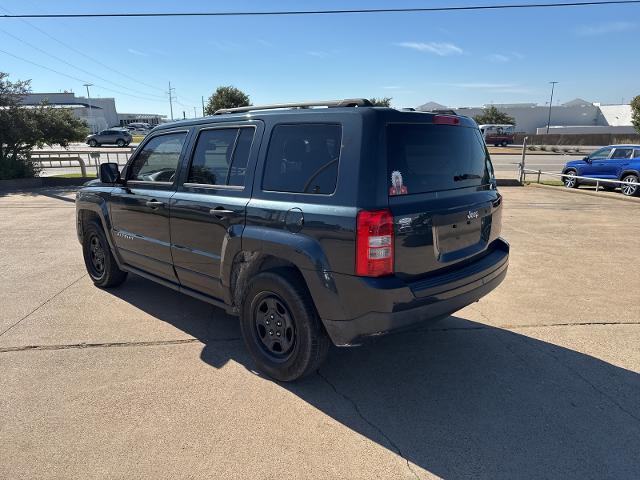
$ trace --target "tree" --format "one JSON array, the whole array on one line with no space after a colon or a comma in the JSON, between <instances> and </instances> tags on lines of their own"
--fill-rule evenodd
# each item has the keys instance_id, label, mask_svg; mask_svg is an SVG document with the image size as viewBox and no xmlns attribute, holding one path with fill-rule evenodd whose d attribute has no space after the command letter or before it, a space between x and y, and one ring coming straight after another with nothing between
<instances>
[{"instance_id":1,"label":"tree","mask_svg":"<svg viewBox=\"0 0 640 480\"><path fill-rule=\"evenodd\" d=\"M32 148L46 145L59 145L64 147L68 146L70 142L83 140L89 131L84 122L74 117L70 109L54 108L44 103L40 105L26 107L21 104L22 99L30 92L30 80L12 82L7 80L8 74L0 71L0 179L23 178L36 176L38 172L37 166L31 161L30 155Z\"/></svg>"},{"instance_id":2,"label":"tree","mask_svg":"<svg viewBox=\"0 0 640 480\"><path fill-rule=\"evenodd\" d=\"M368 100L375 106L390 107L392 98L391 97L387 97L377 98L375 97Z\"/></svg>"},{"instance_id":3,"label":"tree","mask_svg":"<svg viewBox=\"0 0 640 480\"><path fill-rule=\"evenodd\" d=\"M251 105L249 96L240 90L232 86L222 86L217 88L213 95L209 97L205 112L206 115L213 115L218 109L233 108L247 106Z\"/></svg>"},{"instance_id":4,"label":"tree","mask_svg":"<svg viewBox=\"0 0 640 480\"><path fill-rule=\"evenodd\" d=\"M632 99L631 103L632 115L632 123L638 133L640 133L640 95Z\"/></svg>"},{"instance_id":5,"label":"tree","mask_svg":"<svg viewBox=\"0 0 640 480\"><path fill-rule=\"evenodd\" d=\"M495 107L496 106L491 105L483 110L483 113L474 117L474 119L479 125L486 124L511 124L515 125L515 119L504 112L502 112Z\"/></svg>"}]
</instances>

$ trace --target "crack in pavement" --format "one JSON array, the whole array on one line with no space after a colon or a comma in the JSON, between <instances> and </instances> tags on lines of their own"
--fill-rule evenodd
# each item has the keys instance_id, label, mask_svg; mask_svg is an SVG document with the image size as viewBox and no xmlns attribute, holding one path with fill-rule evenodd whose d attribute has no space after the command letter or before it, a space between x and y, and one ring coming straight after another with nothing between
<instances>
[{"instance_id":1,"label":"crack in pavement","mask_svg":"<svg viewBox=\"0 0 640 480\"><path fill-rule=\"evenodd\" d=\"M527 338L521 336L520 340L547 356L550 357L567 370L590 386L594 390L615 405L619 410L628 415L635 420L640 422L640 418L624 407L612 396L597 386L578 371L560 360L556 355L536 345Z\"/></svg>"},{"instance_id":2,"label":"crack in pavement","mask_svg":"<svg viewBox=\"0 0 640 480\"><path fill-rule=\"evenodd\" d=\"M385 439L395 452L397 454L406 462L407 467L416 478L420 480L420 477L411 465L410 461L406 458L397 444L377 425L365 417L355 401L347 395L339 391L335 385L324 375L317 369L316 373L325 383L329 385L334 392L345 400L351 405L358 416L368 425L380 434Z\"/></svg>"},{"instance_id":3,"label":"crack in pavement","mask_svg":"<svg viewBox=\"0 0 640 480\"><path fill-rule=\"evenodd\" d=\"M73 349L98 348L127 347L142 347L153 346L176 345L196 343L206 343L196 338L189 338L187 339L164 340L152 341L126 342L85 343L46 345L33 345L9 347L0 347L0 353L14 352L33 351L62 350ZM231 342L241 340L240 336L210 340L206 344L220 342Z\"/></svg>"},{"instance_id":4,"label":"crack in pavement","mask_svg":"<svg viewBox=\"0 0 640 480\"><path fill-rule=\"evenodd\" d=\"M34 313L54 299L61 294L74 285L89 274L85 273L58 292L39 305L21 318L16 322L10 326L0 333L0 337L12 329Z\"/></svg>"}]
</instances>

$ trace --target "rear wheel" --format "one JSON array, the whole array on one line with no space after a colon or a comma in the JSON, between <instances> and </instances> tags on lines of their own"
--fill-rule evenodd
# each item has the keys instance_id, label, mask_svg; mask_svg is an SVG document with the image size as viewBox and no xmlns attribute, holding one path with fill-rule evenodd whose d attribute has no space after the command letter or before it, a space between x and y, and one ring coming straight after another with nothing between
<instances>
[{"instance_id":1,"label":"rear wheel","mask_svg":"<svg viewBox=\"0 0 640 480\"><path fill-rule=\"evenodd\" d=\"M319 318L309 294L303 286L303 281L294 270L280 269L261 273L254 277L249 286L242 305L241 318L241 329L244 342L259 370L279 381L294 381L316 370L324 359L329 347L329 339Z\"/></svg>"},{"instance_id":2,"label":"rear wheel","mask_svg":"<svg viewBox=\"0 0 640 480\"><path fill-rule=\"evenodd\" d=\"M94 139L90 139L88 143L89 146L92 147L96 147L98 146L98 142Z\"/></svg>"},{"instance_id":3,"label":"rear wheel","mask_svg":"<svg viewBox=\"0 0 640 480\"><path fill-rule=\"evenodd\" d=\"M563 177L564 184L566 188L577 188L578 186L578 182L576 178L575 179L576 173L576 171L570 170L564 174L568 176Z\"/></svg>"},{"instance_id":4,"label":"rear wheel","mask_svg":"<svg viewBox=\"0 0 640 480\"><path fill-rule=\"evenodd\" d=\"M123 139L119 139L116 141L116 145L119 147L123 147L127 144L126 143Z\"/></svg>"},{"instance_id":5,"label":"rear wheel","mask_svg":"<svg viewBox=\"0 0 640 480\"><path fill-rule=\"evenodd\" d=\"M501 144L502 147L506 147L508 146L508 142L506 141L502 141Z\"/></svg>"},{"instance_id":6,"label":"rear wheel","mask_svg":"<svg viewBox=\"0 0 640 480\"><path fill-rule=\"evenodd\" d=\"M637 175L631 174L625 176L622 180L624 182L621 186L621 190L624 195L629 196L638 196L640 193L640 187L637 185L633 185L633 183L639 183L639 179Z\"/></svg>"},{"instance_id":7,"label":"rear wheel","mask_svg":"<svg viewBox=\"0 0 640 480\"><path fill-rule=\"evenodd\" d=\"M90 222L85 228L83 234L83 254L86 268L89 275L96 286L103 288L115 287L123 282L127 278L127 273L119 269L111 251L108 243L101 226L94 222Z\"/></svg>"}]
</instances>

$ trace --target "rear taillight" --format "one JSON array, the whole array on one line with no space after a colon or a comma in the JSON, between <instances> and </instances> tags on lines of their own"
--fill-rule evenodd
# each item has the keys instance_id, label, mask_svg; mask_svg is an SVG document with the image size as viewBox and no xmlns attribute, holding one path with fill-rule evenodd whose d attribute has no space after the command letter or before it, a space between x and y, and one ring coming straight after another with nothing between
<instances>
[{"instance_id":1,"label":"rear taillight","mask_svg":"<svg viewBox=\"0 0 640 480\"><path fill-rule=\"evenodd\" d=\"M362 276L376 277L393 274L394 239L393 216L389 210L379 210L377 211L359 211L357 217L356 267L356 274Z\"/></svg>"},{"instance_id":2,"label":"rear taillight","mask_svg":"<svg viewBox=\"0 0 640 480\"><path fill-rule=\"evenodd\" d=\"M433 117L433 124L448 125L458 125L460 124L460 120L458 117L452 116L441 115L437 115Z\"/></svg>"}]
</instances>

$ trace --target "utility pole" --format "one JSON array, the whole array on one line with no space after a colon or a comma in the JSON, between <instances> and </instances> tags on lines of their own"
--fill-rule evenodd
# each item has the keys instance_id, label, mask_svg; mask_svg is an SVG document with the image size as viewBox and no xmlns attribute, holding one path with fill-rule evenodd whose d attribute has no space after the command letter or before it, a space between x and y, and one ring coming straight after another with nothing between
<instances>
[{"instance_id":1,"label":"utility pole","mask_svg":"<svg viewBox=\"0 0 640 480\"><path fill-rule=\"evenodd\" d=\"M92 84L88 83L82 85L86 87L87 95L87 100L89 111L89 115L88 115L91 131L91 133L95 133L93 125L92 116L92 110L90 98L89 87L94 85Z\"/></svg>"},{"instance_id":2,"label":"utility pole","mask_svg":"<svg viewBox=\"0 0 640 480\"><path fill-rule=\"evenodd\" d=\"M173 94L173 90L175 90L175 88L173 88L172 89L171 84L169 80L169 84L168 95L169 95L170 109L171 119L173 122L174 118L173 113L173 109L172 102L174 98Z\"/></svg>"},{"instance_id":3,"label":"utility pole","mask_svg":"<svg viewBox=\"0 0 640 480\"><path fill-rule=\"evenodd\" d=\"M550 82L548 82L552 85L551 94L549 105L548 118L546 133L549 134L550 123L551 119L551 111L553 102L553 98L555 85L559 83L560 82L554 81Z\"/></svg>"},{"instance_id":4,"label":"utility pole","mask_svg":"<svg viewBox=\"0 0 640 480\"><path fill-rule=\"evenodd\" d=\"M183 109L183 119L186 119L186 113Z\"/></svg>"},{"instance_id":5,"label":"utility pole","mask_svg":"<svg viewBox=\"0 0 640 480\"><path fill-rule=\"evenodd\" d=\"M198 117L197 116L196 108L195 106L193 107L194 113L194 118Z\"/></svg>"},{"instance_id":6,"label":"utility pole","mask_svg":"<svg viewBox=\"0 0 640 480\"><path fill-rule=\"evenodd\" d=\"M204 98L205 97L201 96L202 108L202 114L203 118L205 115L205 111Z\"/></svg>"}]
</instances>

